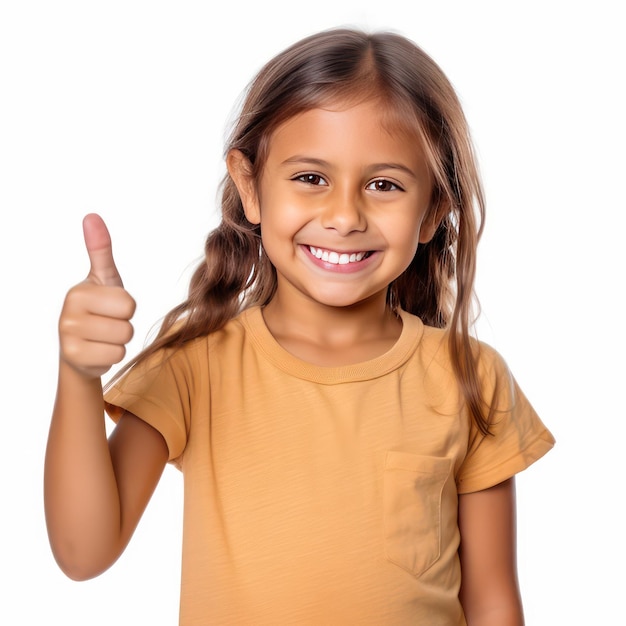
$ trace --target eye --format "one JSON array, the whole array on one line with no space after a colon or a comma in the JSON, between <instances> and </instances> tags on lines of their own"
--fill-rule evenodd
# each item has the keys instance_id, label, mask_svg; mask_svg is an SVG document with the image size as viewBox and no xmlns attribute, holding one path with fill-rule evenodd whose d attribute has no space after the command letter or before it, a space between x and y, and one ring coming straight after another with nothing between
<instances>
[{"instance_id":1,"label":"eye","mask_svg":"<svg viewBox=\"0 0 626 626\"><path fill-rule=\"evenodd\" d=\"M384 192L393 191L403 191L403 189L398 185L386 179L378 179L370 182L366 187L366 189L371 190Z\"/></svg>"},{"instance_id":2,"label":"eye","mask_svg":"<svg viewBox=\"0 0 626 626\"><path fill-rule=\"evenodd\" d=\"M325 179L321 176L317 174L311 173L307 173L303 174L298 174L293 180L305 183L309 185L316 186L327 186L328 184Z\"/></svg>"}]
</instances>

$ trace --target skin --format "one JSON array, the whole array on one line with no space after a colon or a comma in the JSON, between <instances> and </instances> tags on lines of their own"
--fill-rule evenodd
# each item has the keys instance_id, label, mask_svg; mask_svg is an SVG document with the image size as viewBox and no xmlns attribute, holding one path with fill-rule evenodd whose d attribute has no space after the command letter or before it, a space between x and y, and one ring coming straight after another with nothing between
<instances>
[{"instance_id":1,"label":"skin","mask_svg":"<svg viewBox=\"0 0 626 626\"><path fill-rule=\"evenodd\" d=\"M437 224L427 220L433 183L424 156L416 141L408 142L385 129L376 102L366 102L349 108L310 110L292 118L276 130L271 139L268 157L258 184L247 175L248 165L242 154L234 150L228 157L229 171L239 189L248 221L261 225L263 248L277 270L278 292L264 310L265 322L276 338L296 356L321 365L341 364L369 359L385 352L398 338L402 326L385 304L388 284L402 273L414 256L418 243L429 241ZM371 257L350 267L362 265L363 269L347 273L339 271L337 265L319 263L308 251L309 246L345 254L367 252Z\"/></svg>"},{"instance_id":2,"label":"skin","mask_svg":"<svg viewBox=\"0 0 626 626\"><path fill-rule=\"evenodd\" d=\"M428 242L435 232L441 208L429 206L433 182L418 140L408 141L406 132L387 130L378 103L368 101L355 106L310 110L287 121L271 137L269 155L258 184L246 174L251 170L243 155L234 150L228 157L229 171L238 188L248 220L261 226L263 246L277 271L278 293L264 309L265 323L283 347L303 359L321 365L342 365L377 357L393 345L401 330L398 320L390 313L386 304L387 287L409 265L418 244ZM461 562L464 581L460 596L469 626L523 626L523 615L517 579L514 479L487 490L459 497L459 525L462 539ZM339 275L334 267L320 267L305 251L308 246L339 251L376 251L376 259L362 270Z\"/></svg>"},{"instance_id":3,"label":"skin","mask_svg":"<svg viewBox=\"0 0 626 626\"><path fill-rule=\"evenodd\" d=\"M512 478L487 490L459 496L459 527L461 535L460 559L463 574L460 597L465 613L468 626L524 626L524 618L517 576L516 557L516 535L515 482Z\"/></svg>"},{"instance_id":4,"label":"skin","mask_svg":"<svg viewBox=\"0 0 626 626\"><path fill-rule=\"evenodd\" d=\"M283 347L304 360L321 365L340 365L372 359L386 352L400 336L401 323L386 305L387 286L409 265L418 244L429 241L435 231L441 207L430 206L432 179L418 141L407 141L406 133L385 127L376 102L364 102L354 106L310 110L287 121L271 136L268 158L258 182L249 177L249 165L241 153L232 150L227 159L229 171L238 188L248 220L261 225L264 248L277 270L278 286L275 296L263 311L268 328ZM130 413L124 414L108 440L104 429L101 376L123 358L132 333L131 319L136 304L124 288L113 259L110 236L102 219L92 214L84 219L84 234L91 267L87 278L68 292L59 321L60 349L59 378L45 461L45 508L51 547L60 567L71 579L84 580L105 571L122 554L159 480L169 455L165 442L157 431ZM460 596L469 626L521 626L523 619L515 563L515 485L511 479L486 491L459 496L459 520L463 582ZM366 254L362 260L340 266L310 254L310 246L339 254Z\"/></svg>"},{"instance_id":5,"label":"skin","mask_svg":"<svg viewBox=\"0 0 626 626\"><path fill-rule=\"evenodd\" d=\"M87 278L68 292L59 321L60 349L58 384L46 452L44 479L44 502L48 532L53 553L61 569L72 579L83 580L94 577L109 567L124 550L158 482L168 457L165 441L157 431L131 414L124 414L108 441L105 433L101 376L124 357L126 344L132 336L131 318L135 309L135 302L124 289L112 256L110 236L103 221L96 215L87 215L84 221L84 234L91 265Z\"/></svg>"}]
</instances>

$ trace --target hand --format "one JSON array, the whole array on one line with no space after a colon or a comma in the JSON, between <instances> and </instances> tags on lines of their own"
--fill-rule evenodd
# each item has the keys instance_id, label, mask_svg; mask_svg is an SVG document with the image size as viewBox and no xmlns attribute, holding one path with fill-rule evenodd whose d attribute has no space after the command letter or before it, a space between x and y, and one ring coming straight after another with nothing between
<instances>
[{"instance_id":1,"label":"hand","mask_svg":"<svg viewBox=\"0 0 626 626\"><path fill-rule=\"evenodd\" d=\"M103 220L97 214L88 214L83 221L84 238L91 265L87 279L70 289L66 297L59 321L59 330L61 359L88 378L98 378L123 359L126 352L125 346L134 334L130 321L136 308L136 303L124 288L113 258L111 240L108 230Z\"/></svg>"}]
</instances>

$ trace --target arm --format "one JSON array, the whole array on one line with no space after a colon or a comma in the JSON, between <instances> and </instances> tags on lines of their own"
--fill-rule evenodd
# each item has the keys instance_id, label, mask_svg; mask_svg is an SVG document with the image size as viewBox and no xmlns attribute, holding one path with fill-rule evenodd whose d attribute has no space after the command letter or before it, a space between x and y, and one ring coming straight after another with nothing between
<instances>
[{"instance_id":1,"label":"arm","mask_svg":"<svg viewBox=\"0 0 626 626\"><path fill-rule=\"evenodd\" d=\"M462 575L460 599L464 609L468 626L523 626L524 618L518 583L516 562L515 489L514 477L482 492L459 495L459 526L461 534L460 552Z\"/></svg>"},{"instance_id":2,"label":"arm","mask_svg":"<svg viewBox=\"0 0 626 626\"><path fill-rule=\"evenodd\" d=\"M124 356L126 343L132 336L131 317L134 311L134 301L123 288L112 257L110 237L103 222L95 216L88 216L84 223L85 239L91 262L91 272L84 282L71 289L66 298L59 322L60 354L58 385L48 440L44 472L44 498L46 519L51 547L59 566L72 579L86 579L97 575L110 566L124 550L158 481L168 457L165 441L157 431L131 414L124 414L108 441L104 423L101 375Z\"/></svg>"}]
</instances>

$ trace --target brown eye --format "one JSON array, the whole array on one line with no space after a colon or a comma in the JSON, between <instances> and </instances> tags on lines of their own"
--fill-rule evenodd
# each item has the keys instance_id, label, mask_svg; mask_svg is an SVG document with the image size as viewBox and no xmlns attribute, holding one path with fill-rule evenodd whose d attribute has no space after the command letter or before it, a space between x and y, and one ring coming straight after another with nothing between
<instances>
[{"instance_id":1,"label":"brown eye","mask_svg":"<svg viewBox=\"0 0 626 626\"><path fill-rule=\"evenodd\" d=\"M326 181L320 175L311 173L307 173L305 174L301 174L296 177L295 180L314 186L322 186L327 185Z\"/></svg>"},{"instance_id":2,"label":"brown eye","mask_svg":"<svg viewBox=\"0 0 626 626\"><path fill-rule=\"evenodd\" d=\"M380 179L370 182L366 188L370 190L385 192L398 190L402 190L399 186L386 179Z\"/></svg>"}]
</instances>

